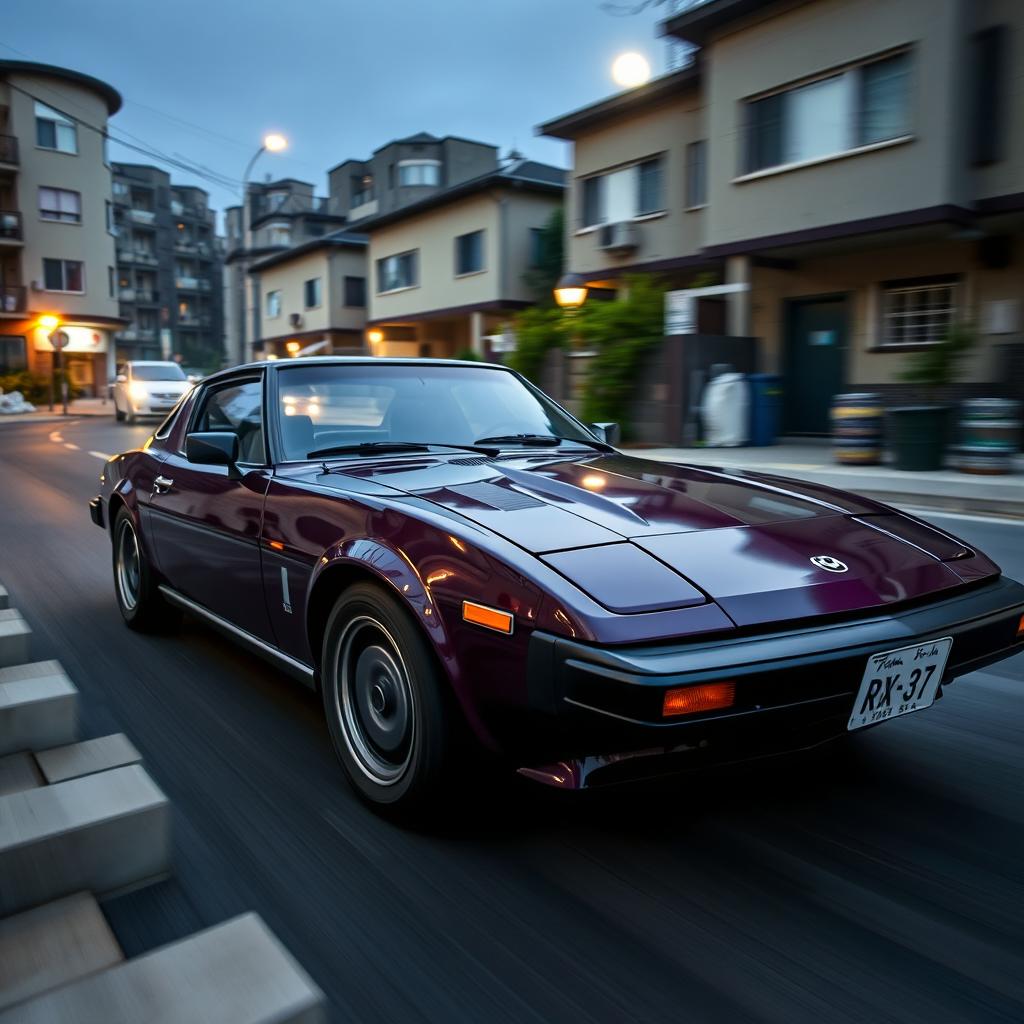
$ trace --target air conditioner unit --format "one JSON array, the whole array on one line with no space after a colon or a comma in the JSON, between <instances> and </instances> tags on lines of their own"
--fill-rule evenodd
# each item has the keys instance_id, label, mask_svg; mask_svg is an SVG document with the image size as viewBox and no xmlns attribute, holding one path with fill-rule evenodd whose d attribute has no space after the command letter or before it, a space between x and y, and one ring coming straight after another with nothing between
<instances>
[{"instance_id":1,"label":"air conditioner unit","mask_svg":"<svg viewBox=\"0 0 1024 1024\"><path fill-rule=\"evenodd\" d=\"M34 292L38 292L43 290L43 285L41 281L37 280L32 280L30 286L31 290Z\"/></svg>"},{"instance_id":2,"label":"air conditioner unit","mask_svg":"<svg viewBox=\"0 0 1024 1024\"><path fill-rule=\"evenodd\" d=\"M289 318L291 326L297 328L302 326L303 320L302 315L297 313L292 313Z\"/></svg>"},{"instance_id":3,"label":"air conditioner unit","mask_svg":"<svg viewBox=\"0 0 1024 1024\"><path fill-rule=\"evenodd\" d=\"M639 241L637 226L630 222L617 222L602 225L599 234L598 247L603 251L618 255L625 254L633 251L638 247Z\"/></svg>"}]
</instances>

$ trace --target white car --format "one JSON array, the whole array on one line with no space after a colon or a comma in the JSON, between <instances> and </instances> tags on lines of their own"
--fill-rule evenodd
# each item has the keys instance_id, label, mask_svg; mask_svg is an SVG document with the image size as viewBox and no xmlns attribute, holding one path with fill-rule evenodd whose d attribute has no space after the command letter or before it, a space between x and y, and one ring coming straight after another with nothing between
<instances>
[{"instance_id":1,"label":"white car","mask_svg":"<svg viewBox=\"0 0 1024 1024\"><path fill-rule=\"evenodd\" d=\"M192 384L179 364L171 361L130 361L123 364L114 381L111 389L116 421L134 423L138 416L163 416L171 410L181 396L192 388Z\"/></svg>"}]
</instances>

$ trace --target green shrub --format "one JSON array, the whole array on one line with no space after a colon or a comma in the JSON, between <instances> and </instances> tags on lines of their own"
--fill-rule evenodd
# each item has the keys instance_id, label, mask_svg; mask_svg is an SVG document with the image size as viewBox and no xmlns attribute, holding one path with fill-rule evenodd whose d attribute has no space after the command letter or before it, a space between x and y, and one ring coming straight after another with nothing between
<instances>
[{"instance_id":1,"label":"green shrub","mask_svg":"<svg viewBox=\"0 0 1024 1024\"><path fill-rule=\"evenodd\" d=\"M534 383L539 385L546 354L554 348L565 348L574 327L562 310L556 307L534 306L523 311L517 316L515 324L516 349L508 355L507 364Z\"/></svg>"},{"instance_id":2,"label":"green shrub","mask_svg":"<svg viewBox=\"0 0 1024 1024\"><path fill-rule=\"evenodd\" d=\"M454 358L467 361L481 361L482 357L471 348L466 347L456 352Z\"/></svg>"},{"instance_id":3,"label":"green shrub","mask_svg":"<svg viewBox=\"0 0 1024 1024\"><path fill-rule=\"evenodd\" d=\"M50 374L30 372L26 370L0 377L0 391L6 394L16 391L20 391L25 400L35 405L48 404L50 392ZM60 402L60 382L62 374L57 374L54 386L54 402ZM79 397L82 392L69 381L69 400Z\"/></svg>"}]
</instances>

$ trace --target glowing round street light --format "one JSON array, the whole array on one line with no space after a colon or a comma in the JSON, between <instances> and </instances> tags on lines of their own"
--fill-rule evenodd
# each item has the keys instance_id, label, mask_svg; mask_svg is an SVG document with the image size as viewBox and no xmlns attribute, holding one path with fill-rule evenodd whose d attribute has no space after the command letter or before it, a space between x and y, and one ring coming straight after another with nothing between
<instances>
[{"instance_id":1,"label":"glowing round street light","mask_svg":"<svg viewBox=\"0 0 1024 1024\"><path fill-rule=\"evenodd\" d=\"M291 340L286 343L286 349L289 354L294 357L298 354L301 348L301 343L295 340Z\"/></svg>"},{"instance_id":2,"label":"glowing round street light","mask_svg":"<svg viewBox=\"0 0 1024 1024\"><path fill-rule=\"evenodd\" d=\"M263 147L270 152L280 152L287 148L288 144L287 138L283 135L279 133L269 133L263 137Z\"/></svg>"},{"instance_id":3,"label":"glowing round street light","mask_svg":"<svg viewBox=\"0 0 1024 1024\"><path fill-rule=\"evenodd\" d=\"M41 316L38 321L39 326L45 330L48 334L53 332L59 327L61 322L59 317L49 314Z\"/></svg>"},{"instance_id":4,"label":"glowing round street light","mask_svg":"<svg viewBox=\"0 0 1024 1024\"><path fill-rule=\"evenodd\" d=\"M588 291L585 279L581 276L576 274L566 274L561 277L554 288L554 295L556 303L564 309L577 309L583 305L586 299Z\"/></svg>"},{"instance_id":5,"label":"glowing round street light","mask_svg":"<svg viewBox=\"0 0 1024 1024\"><path fill-rule=\"evenodd\" d=\"M384 340L384 334L382 330L378 329L372 329L367 332L367 338L371 345L376 345L380 343Z\"/></svg>"},{"instance_id":6,"label":"glowing round street light","mask_svg":"<svg viewBox=\"0 0 1024 1024\"><path fill-rule=\"evenodd\" d=\"M612 76L615 83L624 88L635 88L648 82L651 76L651 70L649 62L642 54L635 52L627 52L618 56L612 64Z\"/></svg>"}]
</instances>

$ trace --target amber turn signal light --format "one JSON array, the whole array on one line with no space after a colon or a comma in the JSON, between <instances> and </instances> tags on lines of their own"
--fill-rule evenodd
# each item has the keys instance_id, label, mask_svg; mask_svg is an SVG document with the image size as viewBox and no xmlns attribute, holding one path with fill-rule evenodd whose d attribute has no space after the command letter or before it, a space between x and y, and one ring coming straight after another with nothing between
<instances>
[{"instance_id":1,"label":"amber turn signal light","mask_svg":"<svg viewBox=\"0 0 1024 1024\"><path fill-rule=\"evenodd\" d=\"M472 602L463 601L463 620L509 635L513 633L513 617L511 613Z\"/></svg>"},{"instance_id":2,"label":"amber turn signal light","mask_svg":"<svg viewBox=\"0 0 1024 1024\"><path fill-rule=\"evenodd\" d=\"M1018 623L1017 632L1017 639L1024 639L1024 615L1022 615Z\"/></svg>"},{"instance_id":3,"label":"amber turn signal light","mask_svg":"<svg viewBox=\"0 0 1024 1024\"><path fill-rule=\"evenodd\" d=\"M692 685L673 688L665 692L663 704L663 717L668 717L716 710L732 706L735 699L735 682L724 682Z\"/></svg>"}]
</instances>

